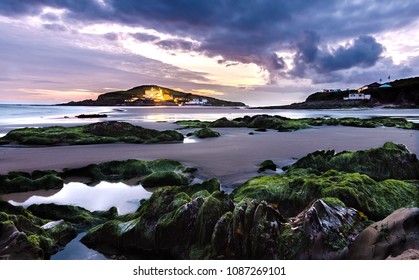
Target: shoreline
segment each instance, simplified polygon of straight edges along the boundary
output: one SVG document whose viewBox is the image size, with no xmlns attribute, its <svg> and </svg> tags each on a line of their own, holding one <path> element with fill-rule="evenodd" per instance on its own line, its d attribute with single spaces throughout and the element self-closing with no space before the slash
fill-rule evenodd
<svg viewBox="0 0 419 280">
<path fill-rule="evenodd" d="M 219 178 L 224 188 L 232 188 L 255 176 L 262 175 L 257 172 L 259 163 L 267 159 L 271 159 L 280 167 L 291 164 L 295 160 L 317 150 L 334 150 L 338 152 L 345 150 L 353 151 L 379 147 L 389 141 L 399 144 L 404 144 L 414 155 L 419 153 L 419 132 L 414 130 L 405 130 L 394 128 L 365 128 L 337 126 L 337 127 L 319 127 L 289 132 L 268 131 L 249 135 L 248 133 L 255 130 L 246 128 L 220 128 L 214 129 L 221 133 L 221 137 L 213 139 L 205 139 L 190 143 L 158 144 L 121 144 L 123 143 L 73 146 L 39 147 L 0 147 L 0 174 L 6 174 L 12 171 L 19 171 L 30 172 L 36 170 L 61 170 L 65 168 L 77 168 L 90 164 L 116 160 L 137 159 L 144 160 L 167 159 L 177 160 L 187 166 L 198 168 L 197 176 L 207 179 L 212 178 Z"/>
</svg>

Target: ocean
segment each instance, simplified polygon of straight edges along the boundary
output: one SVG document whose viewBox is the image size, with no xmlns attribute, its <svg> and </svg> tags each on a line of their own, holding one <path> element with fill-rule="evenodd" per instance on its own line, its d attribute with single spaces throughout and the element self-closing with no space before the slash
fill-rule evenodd
<svg viewBox="0 0 419 280">
<path fill-rule="evenodd" d="M 200 107 L 196 106 L 170 107 L 113 107 L 63 106 L 39 105 L 18 105 L 0 104 L 0 136 L 5 135 L 9 130 L 26 127 L 35 127 L 59 125 L 68 126 L 107 120 L 126 121 L 138 125 L 142 125 L 149 126 L 153 123 L 170 123 L 181 120 L 191 120 L 212 121 L 224 117 L 231 119 L 248 115 L 250 116 L 260 114 L 278 115 L 290 118 L 312 118 L 331 117 L 335 118 L 352 117 L 364 118 L 384 116 L 393 117 L 403 117 L 410 121 L 419 123 L 419 110 L 415 109 L 386 109 L 382 108 L 364 109 L 332 109 L 310 110 L 299 110 L 285 109 L 277 110 L 222 107 Z M 75 116 L 82 114 L 92 114 L 97 113 L 107 114 L 109 118 L 95 119 L 79 119 Z"/>
</svg>

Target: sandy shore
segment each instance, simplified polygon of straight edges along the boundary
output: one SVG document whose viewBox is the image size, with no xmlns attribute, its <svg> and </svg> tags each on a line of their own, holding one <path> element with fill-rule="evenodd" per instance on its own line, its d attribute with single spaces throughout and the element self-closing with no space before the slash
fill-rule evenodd
<svg viewBox="0 0 419 280">
<path fill-rule="evenodd" d="M 42 147 L 28 148 L 0 147 L 0 173 L 5 174 L 11 171 L 57 170 L 80 167 L 93 163 L 98 163 L 113 160 L 137 159 L 146 160 L 160 159 L 164 158 L 178 160 L 186 165 L 198 168 L 198 176 L 205 178 L 217 177 L 225 187 L 234 186 L 252 177 L 257 176 L 257 165 L 265 159 L 271 159 L 277 164 L 281 166 L 289 164 L 308 153 L 321 149 L 333 149 L 337 151 L 348 150 L 359 150 L 382 146 L 385 142 L 390 141 L 406 145 L 412 153 L 419 154 L 419 131 L 390 128 L 378 128 L 372 129 L 366 128 L 338 127 L 321 127 L 291 132 L 281 133 L 274 131 L 252 135 L 247 134 L 253 130 L 245 128 L 229 128 L 217 129 L 223 136 L 215 139 L 206 139 L 191 143 L 145 145 L 141 144 L 111 144 L 76 146 Z"/>
</svg>

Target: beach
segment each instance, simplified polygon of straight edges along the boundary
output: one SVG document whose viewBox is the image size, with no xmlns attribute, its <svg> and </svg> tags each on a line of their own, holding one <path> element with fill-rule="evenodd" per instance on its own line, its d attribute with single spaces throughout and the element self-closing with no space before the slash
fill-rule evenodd
<svg viewBox="0 0 419 280">
<path fill-rule="evenodd" d="M 352 151 L 379 147 L 389 141 L 400 144 L 404 144 L 412 153 L 419 154 L 419 131 L 393 128 L 363 128 L 336 126 L 325 126 L 289 132 L 278 132 L 274 131 L 262 132 L 257 132 L 253 135 L 248 134 L 253 129 L 241 128 L 220 128 L 214 129 L 221 133 L 221 137 L 213 139 L 191 140 L 196 142 L 168 144 L 110 144 L 48 147 L 0 147 L 0 173 L 5 174 L 11 171 L 58 170 L 81 167 L 91 164 L 115 160 L 138 159 L 142 160 L 169 159 L 180 161 L 185 165 L 198 168 L 198 175 L 204 179 L 218 178 L 225 188 L 234 187 L 248 179 L 258 175 L 257 170 L 260 163 L 267 159 L 271 159 L 279 166 L 286 166 L 309 153 L 319 150 L 334 150 L 338 152 L 346 150 Z M 162 123 L 166 127 L 168 124 Z M 182 132 L 186 134 L 187 130 Z"/>
</svg>

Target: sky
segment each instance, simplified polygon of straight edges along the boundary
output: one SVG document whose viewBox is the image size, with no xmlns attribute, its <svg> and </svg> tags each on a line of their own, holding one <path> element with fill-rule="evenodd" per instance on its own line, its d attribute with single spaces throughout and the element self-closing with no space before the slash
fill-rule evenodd
<svg viewBox="0 0 419 280">
<path fill-rule="evenodd" d="M 419 5 L 416 0 L 393 1 L 383 0 L 293 0 L 140 0 L 0 0 L 0 103 L 21 103 L 52 104 L 74 100 L 95 99 L 100 93 L 126 89 L 145 84 L 152 84 L 233 101 L 242 101 L 250 105 L 277 105 L 303 101 L 311 93 L 331 88 L 357 88 L 369 83 L 419 76 Z"/>
</svg>

